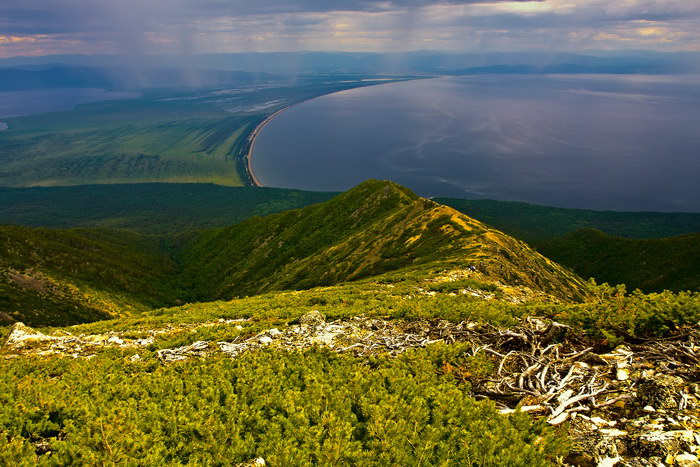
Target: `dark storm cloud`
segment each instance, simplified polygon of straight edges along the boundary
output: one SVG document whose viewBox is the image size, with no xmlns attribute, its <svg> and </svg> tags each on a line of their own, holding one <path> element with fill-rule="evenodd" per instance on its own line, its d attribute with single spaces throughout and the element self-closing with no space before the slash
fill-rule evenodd
<svg viewBox="0 0 700 467">
<path fill-rule="evenodd" d="M 270 1 L 248 0 L 51 0 L 0 0 L 0 34 L 53 34 L 106 31 L 123 28 L 122 20 L 126 18 L 130 21 L 135 20 L 145 26 L 155 28 L 181 24 L 192 20 L 213 19 L 224 16 L 239 17 L 243 16 L 294 13 L 324 13 L 338 11 L 359 11 L 376 12 L 427 7 L 437 5 L 466 5 L 480 3 L 496 3 L 508 0 L 450 0 L 430 1 L 408 0 L 379 1 L 373 0 L 280 0 Z M 515 0 L 519 2 L 535 2 L 543 0 Z"/>
<path fill-rule="evenodd" d="M 428 49 L 463 50 L 577 49 L 644 48 L 671 50 L 700 50 L 700 0 L 455 0 L 129 0 L 0 0 L 0 57 L 27 54 L 112 52 L 121 53 L 177 53 L 296 50 L 400 51 Z"/>
</svg>

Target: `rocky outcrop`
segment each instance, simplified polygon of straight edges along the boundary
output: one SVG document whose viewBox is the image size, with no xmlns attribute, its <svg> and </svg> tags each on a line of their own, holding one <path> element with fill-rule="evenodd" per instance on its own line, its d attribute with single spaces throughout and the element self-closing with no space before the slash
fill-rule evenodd
<svg viewBox="0 0 700 467">
<path fill-rule="evenodd" d="M 27 326 L 20 322 L 13 325 L 8 336 L 2 344 L 1 348 L 8 350 L 20 350 L 44 342 L 54 341 L 57 338 L 46 335 Z"/>
</svg>

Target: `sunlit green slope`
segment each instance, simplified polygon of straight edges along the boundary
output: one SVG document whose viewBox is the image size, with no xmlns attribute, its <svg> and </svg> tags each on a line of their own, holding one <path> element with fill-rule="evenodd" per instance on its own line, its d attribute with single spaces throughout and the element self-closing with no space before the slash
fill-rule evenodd
<svg viewBox="0 0 700 467">
<path fill-rule="evenodd" d="M 330 201 L 302 209 L 249 220 L 233 227 L 206 232 L 195 236 L 181 247 L 185 275 L 194 279 L 202 298 L 227 298 L 279 289 L 301 289 L 321 285 L 329 285 L 405 268 L 412 271 L 447 270 L 472 271 L 494 281 L 500 280 L 510 284 L 528 287 L 564 298 L 580 298 L 581 284 L 578 278 L 540 255 L 523 243 L 452 209 L 419 197 L 406 188 L 391 182 L 370 180 Z"/>
</svg>

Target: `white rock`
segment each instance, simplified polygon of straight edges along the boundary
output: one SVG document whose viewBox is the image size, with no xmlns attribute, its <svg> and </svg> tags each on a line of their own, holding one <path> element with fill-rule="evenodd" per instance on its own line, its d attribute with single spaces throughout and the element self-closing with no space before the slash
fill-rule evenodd
<svg viewBox="0 0 700 467">
<path fill-rule="evenodd" d="M 124 340 L 116 336 L 113 336 L 109 338 L 108 337 L 107 342 L 112 343 L 117 345 L 121 345 L 124 344 Z"/>
<path fill-rule="evenodd" d="M 548 420 L 549 425 L 558 425 L 562 423 L 568 419 L 570 413 L 564 412 L 552 419 Z"/>
<path fill-rule="evenodd" d="M 10 333 L 3 344 L 3 346 L 10 347 L 20 345 L 26 342 L 35 342 L 56 340 L 56 337 L 46 335 L 27 326 L 20 322 L 13 324 Z"/>
<path fill-rule="evenodd" d="M 628 379 L 629 379 L 630 375 L 629 371 L 625 368 L 618 368 L 616 373 L 616 377 L 618 381 L 624 381 Z"/>
<path fill-rule="evenodd" d="M 648 405 L 641 409 L 647 412 L 656 412 L 656 409 L 653 407 L 649 405 Z"/>
<path fill-rule="evenodd" d="M 248 345 L 244 343 L 237 343 L 221 342 L 217 343 L 221 351 L 235 357 L 236 356 L 248 349 Z"/>
<path fill-rule="evenodd" d="M 697 456 L 687 453 L 683 453 L 675 457 L 675 461 L 678 466 L 683 467 L 695 467 L 700 466 L 700 461 Z"/>
<path fill-rule="evenodd" d="M 274 338 L 279 336 L 283 333 L 281 331 L 275 328 L 273 328 L 269 330 L 268 329 L 267 333 L 269 336 Z"/>
<path fill-rule="evenodd" d="M 265 345 L 269 344 L 273 342 L 273 339 L 270 337 L 265 335 L 258 337 L 258 342 L 261 344 Z"/>
<path fill-rule="evenodd" d="M 597 467 L 613 467 L 618 464 L 621 460 L 621 458 L 619 457 L 612 458 L 608 457 L 604 458 L 603 458 L 598 462 Z"/>
</svg>

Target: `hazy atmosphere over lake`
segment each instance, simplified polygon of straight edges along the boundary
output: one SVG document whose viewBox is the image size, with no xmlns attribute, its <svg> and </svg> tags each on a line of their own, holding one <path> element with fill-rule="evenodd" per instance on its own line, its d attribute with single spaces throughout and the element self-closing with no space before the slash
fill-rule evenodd
<svg viewBox="0 0 700 467">
<path fill-rule="evenodd" d="M 566 207 L 625 210 L 700 211 L 700 131 L 700 86 L 696 77 L 628 76 L 572 76 L 483 76 L 431 79 L 375 86 L 338 93 L 309 101 L 283 112 L 268 124 L 254 145 L 253 170 L 264 185 L 323 190 L 344 190 L 368 178 L 392 179 L 424 195 L 513 200 Z"/>
<path fill-rule="evenodd" d="M 0 118 L 5 118 L 49 112 L 68 110 L 72 109 L 77 105 L 98 101 L 125 99 L 137 97 L 139 93 L 129 92 L 112 92 L 96 88 L 59 88 L 55 89 L 45 89 L 22 91 L 12 91 L 0 92 Z"/>
</svg>

